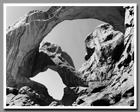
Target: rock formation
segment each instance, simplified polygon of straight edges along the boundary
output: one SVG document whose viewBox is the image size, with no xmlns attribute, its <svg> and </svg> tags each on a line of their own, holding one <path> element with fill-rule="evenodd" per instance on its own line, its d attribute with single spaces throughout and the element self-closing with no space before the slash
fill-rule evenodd
<svg viewBox="0 0 140 112">
<path fill-rule="evenodd" d="M 115 63 L 119 60 L 124 49 L 124 37 L 123 33 L 122 33 L 118 31 L 114 31 L 112 26 L 108 24 L 105 24 L 98 26 L 93 33 L 90 34 L 85 40 L 86 47 L 87 51 L 85 58 L 87 60 L 82 66 L 79 71 L 81 72 L 83 76 L 87 81 L 88 82 L 96 81 L 100 81 L 109 79 L 112 75 L 112 71 L 110 74 L 110 70 L 112 70 L 114 66 Z M 93 52 L 90 51 L 92 50 Z"/>
<path fill-rule="evenodd" d="M 104 7 L 66 7 L 52 7 L 47 11 L 40 11 L 36 10 L 30 12 L 12 26 L 7 29 L 6 38 L 6 74 L 7 96 L 7 106 L 18 105 L 26 106 L 27 105 L 43 105 L 58 106 L 63 105 L 67 106 L 71 105 L 75 106 L 80 105 L 92 106 L 129 105 L 134 105 L 134 45 L 133 41 L 134 33 L 134 24 L 133 20 L 134 16 L 133 7 Z M 65 52 L 57 45 L 50 42 L 46 42 L 41 45 L 40 44 L 43 38 L 59 23 L 65 20 L 84 19 L 89 18 L 98 19 L 108 23 L 98 26 L 85 40 L 85 42 L 87 53 L 85 57 L 85 62 L 79 70 L 75 70 L 74 64 L 70 56 Z M 63 83 L 67 86 L 64 90 L 64 95 L 61 101 L 56 100 L 51 97 L 48 93 L 47 88 L 43 85 L 37 82 L 30 80 L 30 77 L 34 77 L 39 73 L 47 70 L 48 68 L 52 69 L 58 73 L 62 79 Z"/>
<path fill-rule="evenodd" d="M 73 62 L 71 58 L 67 53 L 62 51 L 60 47 L 54 44 L 49 43 L 51 42 L 46 42 L 40 47 L 39 51 L 40 53 L 44 53 L 51 59 L 54 64 L 50 64 L 48 63 L 47 67 L 57 72 L 58 72 L 58 73 L 62 79 L 63 83 L 68 87 L 77 86 L 87 86 L 86 82 L 81 78 L 81 74 L 75 69 Z M 44 63 L 47 63 L 48 61 L 47 59 L 46 62 L 43 60 Z M 36 67 L 35 70 L 39 68 L 37 67 Z M 36 64 L 39 66 L 40 66 L 40 64 Z"/>
<path fill-rule="evenodd" d="M 108 24 L 97 27 L 95 31 L 88 36 L 85 41 L 87 50 L 86 59 L 87 61 L 84 63 L 79 71 L 81 72 L 84 78 L 85 78 L 89 85 L 90 86 L 85 89 L 84 87 L 84 94 L 83 92 L 83 88 L 79 93 L 78 91 L 79 95 L 76 100 L 72 105 L 77 106 L 77 105 L 86 106 L 118 106 L 133 106 L 135 101 L 134 98 L 134 45 L 134 12 L 133 7 L 126 7 L 126 13 L 125 22 L 126 30 L 124 36 L 121 32 L 113 31 L 113 27 Z M 133 12 L 132 16 L 129 12 Z M 76 89 L 74 88 L 70 88 L 74 90 Z"/>
</svg>

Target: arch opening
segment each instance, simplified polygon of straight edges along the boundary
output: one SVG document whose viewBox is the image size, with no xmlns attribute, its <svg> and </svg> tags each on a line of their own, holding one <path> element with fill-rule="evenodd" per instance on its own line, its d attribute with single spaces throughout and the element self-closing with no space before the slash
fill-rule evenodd
<svg viewBox="0 0 140 112">
<path fill-rule="evenodd" d="M 98 20 L 92 19 L 85 19 L 81 20 L 67 20 L 60 23 L 52 29 L 52 31 L 45 37 L 41 43 L 48 41 L 53 43 L 56 44 L 62 48 L 62 50 L 67 52 L 70 56 L 72 59 L 77 70 L 79 69 L 84 62 L 84 57 L 86 52 L 84 40 L 87 36 L 89 33 L 93 32 L 95 28 L 99 25 L 105 23 L 103 22 Z M 46 86 L 50 95 L 55 99 L 61 100 L 61 97 L 62 99 L 64 93 L 63 92 L 64 87 L 66 87 L 63 83 L 61 78 L 57 72 L 50 69 L 47 70 L 47 71 L 39 73 L 34 77 L 30 79 L 38 82 Z"/>
<path fill-rule="evenodd" d="M 61 100 L 63 96 L 63 89 L 66 87 L 63 83 L 61 78 L 58 73 L 50 69 L 47 70 L 47 71 L 39 73 L 39 74 L 32 78 L 30 78 L 30 79 L 40 83 L 44 85 L 45 85 L 48 90 L 49 95 L 51 95 L 54 99 Z"/>
<path fill-rule="evenodd" d="M 84 58 L 86 52 L 85 45 L 84 41 L 88 34 L 89 34 L 94 31 L 94 30 L 98 25 L 106 23 L 104 22 L 99 20 L 93 19 L 79 19 L 77 20 L 66 20 L 62 22 L 55 26 L 49 34 L 43 39 L 41 43 L 48 41 L 48 42 L 52 42 L 52 43 L 56 44 L 62 48 L 62 50 L 68 53 L 72 59 L 74 63 L 76 69 L 78 70 L 84 62 L 85 61 Z"/>
</svg>

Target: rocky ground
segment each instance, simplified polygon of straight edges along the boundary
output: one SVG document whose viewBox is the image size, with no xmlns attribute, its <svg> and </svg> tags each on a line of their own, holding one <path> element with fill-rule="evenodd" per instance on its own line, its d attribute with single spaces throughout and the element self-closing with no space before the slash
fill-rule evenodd
<svg viewBox="0 0 140 112">
<path fill-rule="evenodd" d="M 136 63 L 134 59 L 135 55 L 134 50 L 134 7 L 126 7 L 121 9 L 121 15 L 125 15 L 125 22 L 124 24 L 125 32 L 122 26 L 116 27 L 110 23 L 100 25 L 96 27 L 95 31 L 85 38 L 85 46 L 87 52 L 85 56 L 85 61 L 80 69 L 78 70 L 75 69 L 74 64 L 71 58 L 67 53 L 62 50 L 60 46 L 49 42 L 44 43 L 38 48 L 40 41 L 39 37 L 43 31 L 39 30 L 38 31 L 36 38 L 32 38 L 33 36 L 29 34 L 30 30 L 30 26 L 24 26 L 25 22 L 24 20 L 17 23 L 12 27 L 7 30 L 7 69 L 6 106 L 134 106 L 136 102 L 134 99 L 135 95 L 134 90 L 136 89 L 134 85 L 134 79 L 136 74 L 134 74 L 134 62 Z M 52 98 L 48 93 L 47 89 L 45 86 L 38 83 L 30 80 L 29 78 L 34 76 L 40 72 L 47 70 L 49 68 L 57 72 L 58 72 L 63 82 L 67 86 L 64 89 L 64 96 L 60 101 Z M 55 15 L 56 9 L 57 10 L 61 7 L 56 7 L 50 11 L 52 15 L 45 16 L 45 18 L 49 18 Z M 31 44 L 23 44 L 26 40 L 27 34 L 31 40 Z M 31 19 L 26 19 L 26 23 L 28 23 L 37 17 L 33 15 Z M 38 23 L 31 22 L 30 24 L 42 24 L 39 20 Z M 122 14 L 124 8 L 126 14 Z M 44 17 L 41 11 L 40 13 L 42 14 L 41 19 Z M 11 40 L 11 38 L 15 39 L 16 41 Z M 43 30 L 45 30 L 45 26 L 43 26 Z M 20 32 L 16 31 L 20 29 Z M 35 12 L 30 12 L 31 14 Z M 118 29 L 122 28 L 121 30 Z M 25 30 L 29 29 L 28 31 Z M 22 34 L 20 33 L 25 32 Z"/>
</svg>

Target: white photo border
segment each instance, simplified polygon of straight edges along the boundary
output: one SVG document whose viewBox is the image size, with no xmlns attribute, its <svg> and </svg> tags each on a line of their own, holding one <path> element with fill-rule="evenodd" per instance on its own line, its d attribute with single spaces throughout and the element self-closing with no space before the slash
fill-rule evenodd
<svg viewBox="0 0 140 112">
<path fill-rule="evenodd" d="M 3 108 L 6 109 L 101 109 L 99 110 L 108 109 L 137 109 L 137 88 L 138 90 L 137 85 L 137 67 L 137 41 L 138 43 L 137 36 L 137 4 L 135 3 L 4 3 L 3 6 L 3 38 L 3 60 L 4 58 L 3 65 L 3 98 Z M 42 6 L 134 6 L 134 54 L 135 52 L 134 59 L 134 106 L 55 106 L 57 107 L 53 106 L 6 106 L 6 7 L 8 7 L 9 6 Z"/>
</svg>

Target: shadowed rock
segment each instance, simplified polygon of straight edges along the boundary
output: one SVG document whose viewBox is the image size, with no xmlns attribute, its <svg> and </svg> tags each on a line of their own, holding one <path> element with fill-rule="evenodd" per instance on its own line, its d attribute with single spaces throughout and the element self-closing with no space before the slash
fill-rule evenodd
<svg viewBox="0 0 140 112">
<path fill-rule="evenodd" d="M 49 56 L 50 60 L 53 60 L 51 61 L 55 64 L 48 64 L 47 67 L 57 72 L 58 72 L 58 73 L 62 79 L 63 83 L 68 87 L 77 86 L 87 86 L 86 82 L 82 79 L 80 72 L 78 72 L 75 68 L 72 60 L 70 56 L 65 52 L 63 52 L 61 48 L 55 44 L 53 44 L 49 42 L 46 42 L 40 47 L 39 52 L 44 53 L 48 56 Z M 48 62 L 46 59 L 46 63 Z"/>
<path fill-rule="evenodd" d="M 51 101 L 52 103 L 53 99 L 54 98 L 49 98 L 49 100 L 47 100 L 47 102 L 37 93 L 32 89 L 26 86 L 22 87 L 19 91 L 18 89 L 18 93 L 15 95 L 11 93 L 7 95 L 7 99 L 6 104 L 8 106 L 46 106 L 50 104 Z"/>
</svg>

